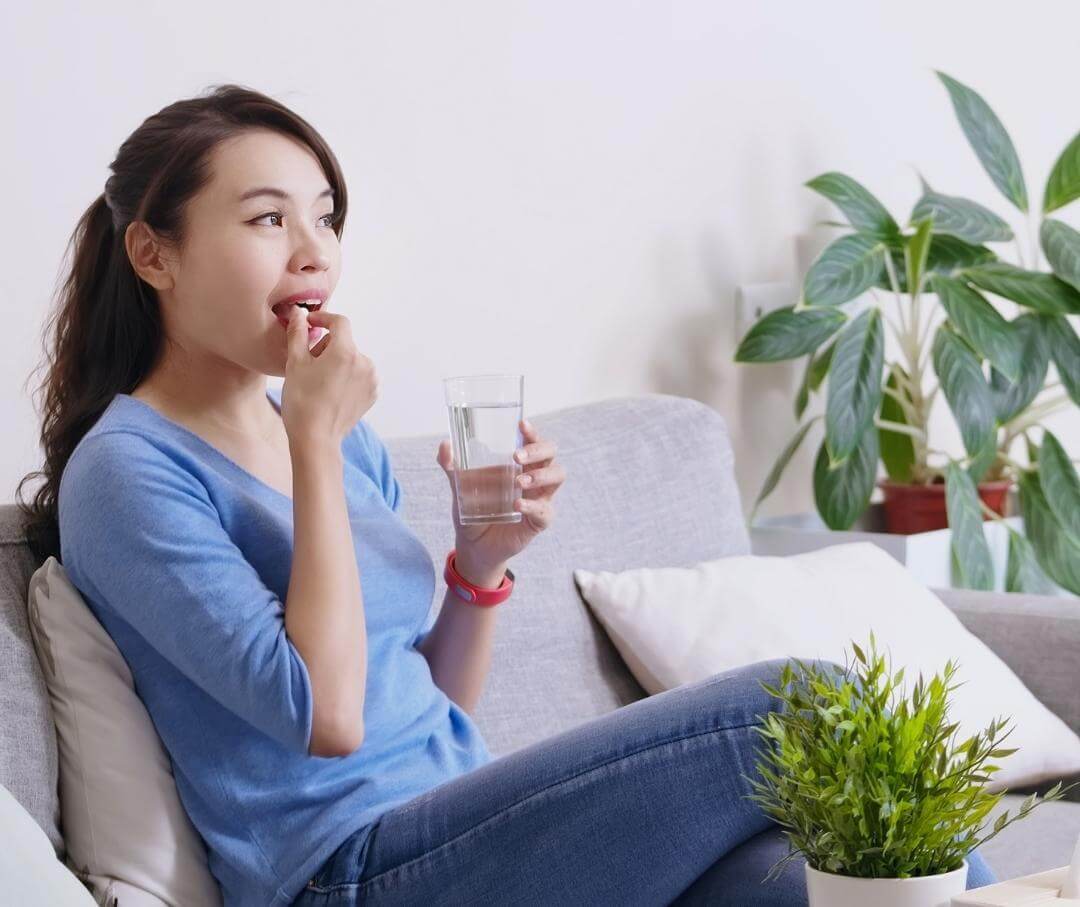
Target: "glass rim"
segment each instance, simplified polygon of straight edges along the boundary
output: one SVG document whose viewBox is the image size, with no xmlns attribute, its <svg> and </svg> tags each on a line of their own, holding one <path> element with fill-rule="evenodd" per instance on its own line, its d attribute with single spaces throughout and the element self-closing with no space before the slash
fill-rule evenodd
<svg viewBox="0 0 1080 907">
<path fill-rule="evenodd" d="M 476 374 L 474 375 L 460 375 L 445 377 L 441 380 L 445 383 L 453 381 L 483 379 L 508 378 L 521 379 L 525 376 L 522 374 Z"/>
</svg>

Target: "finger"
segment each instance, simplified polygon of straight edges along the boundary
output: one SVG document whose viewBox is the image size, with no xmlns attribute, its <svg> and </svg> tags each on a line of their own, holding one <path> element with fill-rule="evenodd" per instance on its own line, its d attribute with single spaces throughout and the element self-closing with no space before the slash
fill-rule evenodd
<svg viewBox="0 0 1080 907">
<path fill-rule="evenodd" d="M 557 451 L 557 445 L 551 441 L 540 440 L 526 444 L 515 453 L 514 458 L 520 464 L 530 463 L 537 464 L 552 459 Z"/>
<path fill-rule="evenodd" d="M 313 326 L 324 327 L 340 336 L 352 338 L 351 324 L 347 316 L 336 312 L 329 312 L 321 309 L 307 314 L 308 322 Z"/>
<path fill-rule="evenodd" d="M 308 353 L 307 311 L 302 306 L 291 306 L 289 313 L 287 327 L 287 336 L 288 354 L 290 359 L 299 359 Z"/>
<path fill-rule="evenodd" d="M 549 501 L 541 499 L 518 498 L 514 502 L 514 509 L 522 513 L 525 520 L 534 528 L 538 530 L 546 529 L 551 523 L 554 517 L 554 507 Z"/>
<path fill-rule="evenodd" d="M 565 471 L 560 464 L 554 463 L 550 465 L 531 469 L 518 476 L 515 480 L 518 486 L 530 492 L 542 490 L 546 493 L 549 488 L 556 488 L 561 485 L 565 478 Z"/>
<path fill-rule="evenodd" d="M 436 460 L 446 470 L 451 469 L 453 457 L 452 458 L 451 442 L 445 439 L 440 442 L 437 452 Z"/>
</svg>

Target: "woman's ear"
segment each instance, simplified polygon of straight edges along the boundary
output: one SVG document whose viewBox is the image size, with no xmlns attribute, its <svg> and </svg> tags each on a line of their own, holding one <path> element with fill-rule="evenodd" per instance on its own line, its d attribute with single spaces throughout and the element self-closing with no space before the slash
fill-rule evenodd
<svg viewBox="0 0 1080 907">
<path fill-rule="evenodd" d="M 175 282 L 172 267 L 172 262 L 166 254 L 164 245 L 149 225 L 141 221 L 134 221 L 126 228 L 124 238 L 125 249 L 133 269 L 141 279 L 159 291 L 172 288 Z"/>
</svg>

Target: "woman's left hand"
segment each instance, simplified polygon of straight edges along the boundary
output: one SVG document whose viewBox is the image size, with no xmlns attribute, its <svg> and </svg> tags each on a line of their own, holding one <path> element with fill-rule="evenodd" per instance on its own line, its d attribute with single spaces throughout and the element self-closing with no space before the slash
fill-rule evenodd
<svg viewBox="0 0 1080 907">
<path fill-rule="evenodd" d="M 459 565 L 469 564 L 472 571 L 482 575 L 497 571 L 500 576 L 507 560 L 524 549 L 529 542 L 552 523 L 555 513 L 552 498 L 565 479 L 565 469 L 554 460 L 557 445 L 553 442 L 541 439 L 534 426 L 525 419 L 520 424 L 525 458 L 521 459 L 521 451 L 515 452 L 515 461 L 523 466 L 523 471 L 515 479 L 516 485 L 523 489 L 522 496 L 514 501 L 514 509 L 522 513 L 523 519 L 514 523 L 461 524 L 454 478 L 454 468 L 451 442 L 448 438 L 440 443 L 436 459 L 449 479 L 453 500 L 453 518 L 455 526 L 455 543 Z"/>
</svg>

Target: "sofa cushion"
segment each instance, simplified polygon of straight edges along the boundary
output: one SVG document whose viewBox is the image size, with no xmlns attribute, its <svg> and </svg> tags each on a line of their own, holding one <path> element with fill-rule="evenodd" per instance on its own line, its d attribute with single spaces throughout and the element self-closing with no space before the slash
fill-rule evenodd
<svg viewBox="0 0 1080 907">
<path fill-rule="evenodd" d="M 94 907 L 95 900 L 90 893 L 56 856 L 53 845 L 38 824 L 4 786 L 0 785 L 0 852 L 0 902 L 12 905 L 28 905 L 39 904 L 51 907 Z"/>
<path fill-rule="evenodd" d="M 1080 738 L 1056 715 L 1044 706 L 993 651 L 965 628 L 958 618 L 899 562 L 875 544 L 866 541 L 836 545 L 787 557 L 749 555 L 705 561 L 691 568 L 633 569 L 618 573 L 577 570 L 573 573 L 587 601 L 646 690 L 653 694 L 758 661 L 790 657 L 851 663 L 854 643 L 866 648 L 872 636 L 894 672 L 904 668 L 908 692 L 918 675 L 927 679 L 942 672 L 950 660 L 958 666 L 949 706 L 950 718 L 958 723 L 957 742 L 982 731 L 1001 716 L 1010 719 L 1011 730 L 998 740 L 1018 751 L 1001 760 L 989 786 L 993 789 L 1066 778 L 1080 772 Z"/>
<path fill-rule="evenodd" d="M 0 679 L 0 775 L 0 781 L 44 831 L 59 859 L 64 857 L 64 843 L 61 835 L 58 790 L 58 759 L 54 723 L 45 682 L 29 633 L 26 608 L 26 594 L 30 577 L 36 565 L 26 542 L 21 511 L 14 505 L 0 506 Z"/>
<path fill-rule="evenodd" d="M 1038 806 L 1026 817 L 1009 826 L 982 847 L 980 851 L 999 880 L 1005 880 L 1069 864 L 1080 833 L 1080 803 L 1068 802 L 1049 802 Z M 991 828 L 999 815 L 1006 811 L 1011 815 L 1016 814 L 1025 796 L 1009 793 L 987 817 L 987 829 Z"/>
<path fill-rule="evenodd" d="M 110 886 L 123 885 L 138 904 L 162 907 L 166 904 L 220 905 L 222 895 L 208 867 L 206 848 L 179 800 L 170 761 L 147 710 L 136 693 L 131 671 L 113 640 L 93 614 L 57 559 L 50 556 L 30 578 L 28 611 L 31 633 L 44 670 L 55 718 L 59 747 L 62 821 L 70 864 L 102 900 Z"/>
</svg>

